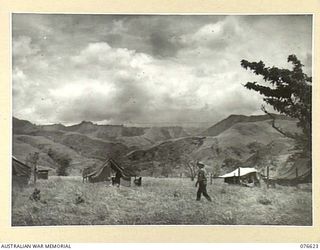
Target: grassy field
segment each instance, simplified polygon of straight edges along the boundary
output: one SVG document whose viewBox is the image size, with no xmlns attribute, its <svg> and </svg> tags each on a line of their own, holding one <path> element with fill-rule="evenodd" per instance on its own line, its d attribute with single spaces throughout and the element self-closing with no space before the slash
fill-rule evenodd
<svg viewBox="0 0 320 250">
<path fill-rule="evenodd" d="M 146 224 L 165 225 L 171 224 L 214 225 L 312 225 L 312 194 L 310 190 L 293 187 L 279 187 L 268 190 L 264 187 L 258 188 L 250 188 L 217 183 L 208 186 L 208 191 L 214 202 L 208 202 L 202 197 L 200 202 L 195 201 L 196 191 L 194 183 L 187 179 L 143 178 L 142 187 L 109 187 L 104 183 L 82 183 L 82 179 L 78 177 L 52 177 L 51 179 L 38 181 L 37 188 L 41 190 L 41 201 L 33 201 L 28 198 L 34 190 L 34 186 L 30 186 L 24 189 L 13 188 L 12 201 L 12 225 L 17 226 L 66 225 L 101 225 Z M 76 199 L 80 195 L 85 202 L 77 204 Z"/>
</svg>

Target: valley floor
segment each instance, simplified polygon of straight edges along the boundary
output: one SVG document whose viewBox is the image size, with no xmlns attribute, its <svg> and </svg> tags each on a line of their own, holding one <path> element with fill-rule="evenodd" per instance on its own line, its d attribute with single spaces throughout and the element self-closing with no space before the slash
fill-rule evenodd
<svg viewBox="0 0 320 250">
<path fill-rule="evenodd" d="M 143 178 L 141 187 L 109 187 L 104 183 L 82 183 L 82 177 L 52 177 L 48 180 L 39 180 L 36 187 L 41 190 L 41 201 L 33 201 L 29 199 L 35 187 L 31 186 L 21 189 L 14 187 L 12 191 L 12 226 L 73 225 L 168 225 L 172 224 L 201 225 L 312 225 L 312 193 L 310 189 L 299 189 L 295 187 L 279 187 L 271 189 L 262 188 L 251 188 L 229 185 L 219 182 L 215 182 L 207 188 L 213 202 L 207 202 L 203 196 L 199 203 L 195 199 L 197 189 L 191 179 L 149 178 Z M 78 204 L 76 200 L 79 195 L 84 201 Z"/>
</svg>

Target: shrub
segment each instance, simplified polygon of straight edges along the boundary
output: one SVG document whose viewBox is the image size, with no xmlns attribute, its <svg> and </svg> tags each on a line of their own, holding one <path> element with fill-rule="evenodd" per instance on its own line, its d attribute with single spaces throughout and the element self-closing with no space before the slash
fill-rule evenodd
<svg viewBox="0 0 320 250">
<path fill-rule="evenodd" d="M 258 197 L 257 201 L 261 204 L 265 205 L 269 205 L 273 203 L 272 202 L 269 198 L 264 195 L 259 197 Z"/>
</svg>

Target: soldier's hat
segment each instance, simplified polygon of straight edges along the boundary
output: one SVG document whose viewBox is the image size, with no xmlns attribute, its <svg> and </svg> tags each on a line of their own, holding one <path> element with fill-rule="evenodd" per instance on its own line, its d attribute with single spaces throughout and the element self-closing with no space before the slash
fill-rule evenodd
<svg viewBox="0 0 320 250">
<path fill-rule="evenodd" d="M 203 162 L 199 161 L 198 160 L 197 165 L 200 167 L 204 167 L 205 165 Z"/>
</svg>

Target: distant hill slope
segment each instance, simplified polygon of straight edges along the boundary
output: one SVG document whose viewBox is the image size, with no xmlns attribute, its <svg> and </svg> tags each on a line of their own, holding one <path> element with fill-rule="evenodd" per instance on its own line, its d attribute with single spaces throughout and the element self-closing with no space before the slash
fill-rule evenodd
<svg viewBox="0 0 320 250">
<path fill-rule="evenodd" d="M 245 122 L 257 122 L 261 121 L 270 120 L 270 116 L 266 115 L 247 116 L 243 115 L 231 115 L 225 119 L 222 120 L 211 127 L 202 132 L 202 135 L 213 136 L 219 135 L 219 134 L 233 126 L 235 124 Z M 276 118 L 278 120 L 292 120 L 294 119 L 281 115 L 273 114 Z"/>
<path fill-rule="evenodd" d="M 183 129 L 182 127 L 151 127 L 153 128 L 149 128 L 143 136 L 147 140 L 155 142 L 168 140 L 170 139 L 184 137 L 188 135 Z"/>
<path fill-rule="evenodd" d="M 96 159 L 92 159 L 88 157 L 83 156 L 74 150 L 69 147 L 59 143 L 53 141 L 45 137 L 41 136 L 19 135 L 13 135 L 13 155 L 23 162 L 25 162 L 28 155 L 32 153 L 39 152 L 39 160 L 38 165 L 47 167 L 52 168 L 54 173 L 58 166 L 48 155 L 49 148 L 61 154 L 66 154 L 72 159 L 71 166 L 68 172 L 72 175 L 80 175 L 83 168 L 96 164 L 98 164 L 102 161 Z M 52 172 L 49 174 L 53 174 Z"/>
<path fill-rule="evenodd" d="M 173 138 L 177 138 L 188 134 L 180 127 L 147 128 L 127 127 L 120 125 L 98 125 L 91 122 L 84 122 L 71 126 L 65 126 L 61 124 L 45 125 L 36 125 L 24 120 L 13 118 L 13 153 L 19 158 L 24 161 L 29 153 L 40 152 L 41 158 L 41 163 L 49 167 L 55 168 L 57 167 L 48 157 L 47 153 L 50 148 L 68 155 L 72 158 L 72 172 L 79 174 L 83 168 L 92 163 L 101 161 L 107 157 L 111 157 L 115 159 L 119 159 L 131 151 L 137 149 L 150 147 L 156 143 Z"/>
<path fill-rule="evenodd" d="M 99 163 L 104 159 L 110 156 L 121 161 L 124 166 L 135 170 L 137 174 L 159 176 L 177 176 L 183 172 L 188 175 L 188 171 L 185 166 L 185 162 L 200 160 L 207 164 L 210 171 L 217 175 L 233 170 L 237 166 L 249 166 L 261 169 L 272 161 L 273 163 L 272 171 L 279 170 L 285 166 L 294 149 L 294 140 L 285 137 L 272 127 L 268 116 L 242 116 L 232 115 L 206 130 L 206 136 L 190 136 L 182 127 L 170 127 L 132 128 L 123 126 L 99 125 L 88 122 L 84 122 L 71 126 L 65 126 L 61 124 L 39 126 L 26 121 L 13 118 L 13 153 L 23 160 L 31 152 L 40 151 L 41 164 L 51 167 L 56 168 L 55 164 L 47 155 L 49 148 L 66 153 L 72 158 L 72 174 L 79 174 L 84 167 Z M 276 124 L 283 130 L 293 133 L 299 133 L 300 129 L 296 125 L 296 121 L 282 116 L 277 116 Z"/>
<path fill-rule="evenodd" d="M 13 134 L 30 134 L 38 130 L 37 126 L 26 120 L 21 120 L 14 117 L 13 116 L 12 123 Z"/>
<path fill-rule="evenodd" d="M 265 164 L 265 159 L 271 156 L 271 152 L 266 154 L 264 158 L 254 157 L 256 153 L 262 151 L 269 152 L 273 145 L 277 145 L 277 150 L 273 152 L 272 157 L 278 160 L 278 166 L 282 166 L 287 159 L 294 145 L 294 140 L 285 137 L 271 126 L 271 120 L 254 121 L 250 120 L 249 122 L 244 122 L 236 123 L 216 136 L 188 137 L 167 141 L 144 150 L 137 150 L 129 153 L 127 157 L 137 168 L 141 168 L 147 175 L 152 171 L 154 175 L 160 175 L 164 168 L 169 168 L 161 163 L 170 165 L 169 172 L 174 175 L 178 173 L 184 168 L 183 163 L 186 159 L 190 161 L 201 160 L 211 167 L 210 171 L 217 175 L 225 173 L 233 169 L 236 166 L 250 164 L 248 166 L 262 168 Z M 290 120 L 278 120 L 277 122 L 280 127 L 298 132 L 299 130 L 296 126 L 296 121 Z"/>
<path fill-rule="evenodd" d="M 78 133 L 92 138 L 101 139 L 109 142 L 122 143 L 129 147 L 136 148 L 145 147 L 150 146 L 157 142 L 182 137 L 190 135 L 181 127 L 128 127 L 121 125 L 101 125 L 95 124 L 89 121 L 84 121 L 78 124 L 70 126 L 65 126 L 61 124 L 45 125 L 35 125 L 27 121 L 13 118 L 13 134 L 20 134 L 39 135 L 53 137 L 70 133 Z"/>
</svg>

